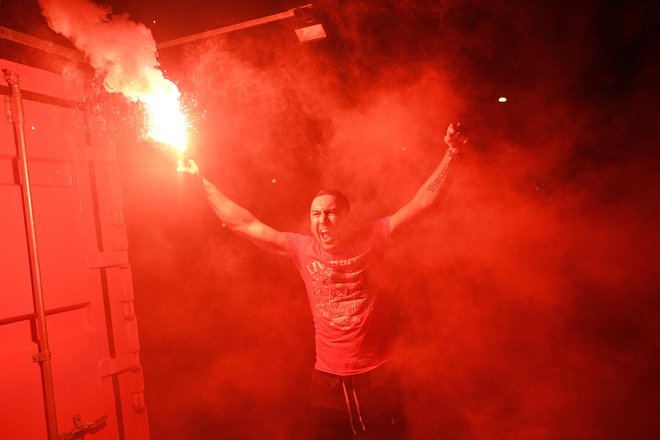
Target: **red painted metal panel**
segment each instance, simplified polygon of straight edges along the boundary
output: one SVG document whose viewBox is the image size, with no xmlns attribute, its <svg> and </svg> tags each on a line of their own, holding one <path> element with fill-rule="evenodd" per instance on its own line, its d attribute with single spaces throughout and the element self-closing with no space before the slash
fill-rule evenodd
<svg viewBox="0 0 660 440">
<path fill-rule="evenodd" d="M 118 166 L 112 148 L 100 143 L 106 135 L 88 134 L 83 106 L 76 103 L 82 98 L 83 86 L 75 72 L 67 71 L 62 75 L 0 59 L 0 67 L 20 75 L 20 86 L 24 93 L 25 130 L 38 248 L 50 346 L 58 429 L 60 436 L 73 429 L 75 415 L 85 424 L 107 415 L 107 423 L 92 437 L 96 439 L 149 439 L 142 371 L 140 364 L 137 319 L 134 313 L 132 281 L 127 256 L 127 243 Z M 31 359 L 37 351 L 35 321 L 22 195 L 16 168 L 16 150 L 11 123 L 1 122 L 0 127 L 0 277 L 1 281 L 0 329 L 0 423 L 3 438 L 47 439 L 43 392 L 39 366 Z"/>
<path fill-rule="evenodd" d="M 39 370 L 32 361 L 31 356 L 35 352 L 34 343 L 26 339 L 26 335 L 30 334 L 29 324 L 26 320 L 16 323 L 0 325 L 0 343 L 2 347 L 0 354 L 0 387 L 2 391 L 0 398 L 0 420 L 2 424 L 3 437 L 10 439 L 46 439 L 46 430 Z M 6 338 L 11 335 L 15 336 L 23 347 L 19 349 L 11 349 Z M 15 340 L 14 345 L 18 345 Z"/>
<path fill-rule="evenodd" d="M 25 265 L 28 260 L 26 240 L 21 205 L 21 199 L 19 188 L 15 185 L 0 185 L 0 272 L 0 280 L 2 280 L 2 302 L 0 319 L 7 316 L 18 316 L 32 313 L 33 307 L 31 294 L 29 268 Z"/>
<path fill-rule="evenodd" d="M 49 104 L 24 100 L 25 124 L 25 134 L 30 156 L 36 159 L 38 164 L 45 162 L 55 165 L 70 162 L 75 153 L 85 144 L 84 132 L 85 126 L 83 112 L 78 109 L 65 108 Z M 50 177 L 50 173 L 45 176 L 34 175 L 37 178 Z M 23 79 L 21 76 L 21 84 L 25 84 Z M 69 183 L 65 181 L 61 183 Z"/>
<path fill-rule="evenodd" d="M 90 279 L 93 275 L 89 270 L 80 270 L 88 265 L 84 245 L 84 236 L 79 226 L 81 207 L 73 188 L 58 188 L 50 187 L 34 187 L 34 195 L 36 222 L 38 226 L 37 235 L 39 245 L 39 253 L 42 264 L 42 281 L 45 291 L 49 292 L 45 299 L 47 309 L 65 307 L 69 305 L 89 302 L 90 288 Z"/>
</svg>

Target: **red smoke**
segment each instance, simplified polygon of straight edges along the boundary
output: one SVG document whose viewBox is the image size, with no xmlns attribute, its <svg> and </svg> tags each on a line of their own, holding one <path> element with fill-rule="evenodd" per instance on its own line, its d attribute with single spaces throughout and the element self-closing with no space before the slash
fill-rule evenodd
<svg viewBox="0 0 660 440">
<path fill-rule="evenodd" d="M 648 109 L 646 88 L 656 80 L 657 67 L 635 71 L 629 78 L 608 64 L 609 51 L 592 25 L 615 18 L 594 2 L 575 8 L 512 5 L 508 2 L 445 2 L 424 8 L 425 2 L 357 2 L 342 7 L 320 2 L 330 38 L 316 45 L 299 46 L 286 26 L 264 28 L 162 54 L 170 72 L 197 101 L 193 152 L 204 172 L 228 194 L 276 229 L 306 232 L 308 201 L 319 186 L 336 186 L 348 193 L 357 214 L 370 218 L 391 213 L 413 195 L 443 153 L 441 136 L 448 122 L 462 116 L 473 136 L 454 185 L 441 205 L 395 239 L 381 277 L 393 288 L 399 358 L 404 371 L 412 439 L 447 438 L 464 439 L 647 438 L 658 429 L 653 409 L 657 404 L 657 234 L 652 233 L 658 220 L 656 153 L 646 131 L 660 124 Z M 124 151 L 126 207 L 153 438 L 302 438 L 305 426 L 305 401 L 313 360 L 313 331 L 303 287 L 292 267 L 271 258 L 220 226 L 194 185 L 176 176 L 170 159 L 146 149 Z M 614 38 L 630 50 L 626 55 L 643 67 L 650 51 L 643 43 L 644 15 L 633 11 Z M 510 98 L 506 105 L 495 102 L 500 93 Z M 622 93 L 609 96 L 613 82 Z M 622 109 L 640 119 L 618 115 Z"/>
</svg>

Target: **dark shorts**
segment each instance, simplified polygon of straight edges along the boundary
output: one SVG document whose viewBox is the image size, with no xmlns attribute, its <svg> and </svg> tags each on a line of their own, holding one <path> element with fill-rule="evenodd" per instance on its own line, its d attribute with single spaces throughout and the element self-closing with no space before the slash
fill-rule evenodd
<svg viewBox="0 0 660 440">
<path fill-rule="evenodd" d="M 310 416 L 310 438 L 316 440 L 334 440 L 355 438 L 391 440 L 405 439 L 405 422 L 398 373 L 392 365 L 384 364 L 369 372 L 350 376 L 341 376 L 314 370 L 310 390 L 309 408 Z"/>
</svg>

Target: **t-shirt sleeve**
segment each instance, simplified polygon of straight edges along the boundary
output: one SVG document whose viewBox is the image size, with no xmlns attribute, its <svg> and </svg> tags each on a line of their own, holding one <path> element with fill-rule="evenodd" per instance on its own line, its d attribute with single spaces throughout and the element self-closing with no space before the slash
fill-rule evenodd
<svg viewBox="0 0 660 440">
<path fill-rule="evenodd" d="M 388 216 L 377 220 L 372 226 L 370 238 L 370 243 L 372 247 L 377 248 L 382 245 L 389 240 L 391 234 L 390 223 L 390 216 Z"/>
<path fill-rule="evenodd" d="M 307 237 L 301 234 L 292 233 L 288 232 L 284 232 L 289 248 L 290 253 L 292 256 L 292 262 L 300 272 L 301 265 L 300 261 L 301 261 L 300 255 L 303 242 Z"/>
</svg>

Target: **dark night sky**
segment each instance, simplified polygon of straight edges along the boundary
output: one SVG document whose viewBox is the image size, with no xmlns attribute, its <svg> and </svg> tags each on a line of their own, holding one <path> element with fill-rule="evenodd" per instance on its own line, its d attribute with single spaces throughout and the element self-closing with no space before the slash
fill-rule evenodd
<svg viewBox="0 0 660 440">
<path fill-rule="evenodd" d="M 647 439 L 657 432 L 659 327 L 658 262 L 658 86 L 657 2 L 579 2 L 362 0 L 347 2 L 325 0 L 315 3 L 329 36 L 325 41 L 299 46 L 288 23 L 273 24 L 159 54 L 162 66 L 181 89 L 195 124 L 190 150 L 212 181 L 278 230 L 306 231 L 306 207 L 316 187 L 326 184 L 342 187 L 366 217 L 388 214 L 411 196 L 439 157 L 440 135 L 449 121 L 462 117 L 472 136 L 462 169 L 444 202 L 394 241 L 384 279 L 400 294 L 395 300 L 399 353 L 404 365 L 412 438 L 502 439 Z M 298 439 L 304 429 L 305 400 L 313 355 L 313 332 L 302 285 L 293 269 L 264 255 L 221 227 L 194 186 L 174 173 L 172 157 L 135 137 L 134 118 L 106 121 L 114 129 L 124 182 L 124 201 L 153 439 L 207 438 Z M 292 1 L 180 1 L 112 1 L 114 8 L 149 26 L 158 42 L 297 7 Z M 0 24 L 50 39 L 34 2 L 1 1 Z M 124 106 L 118 98 L 104 105 Z"/>
</svg>

